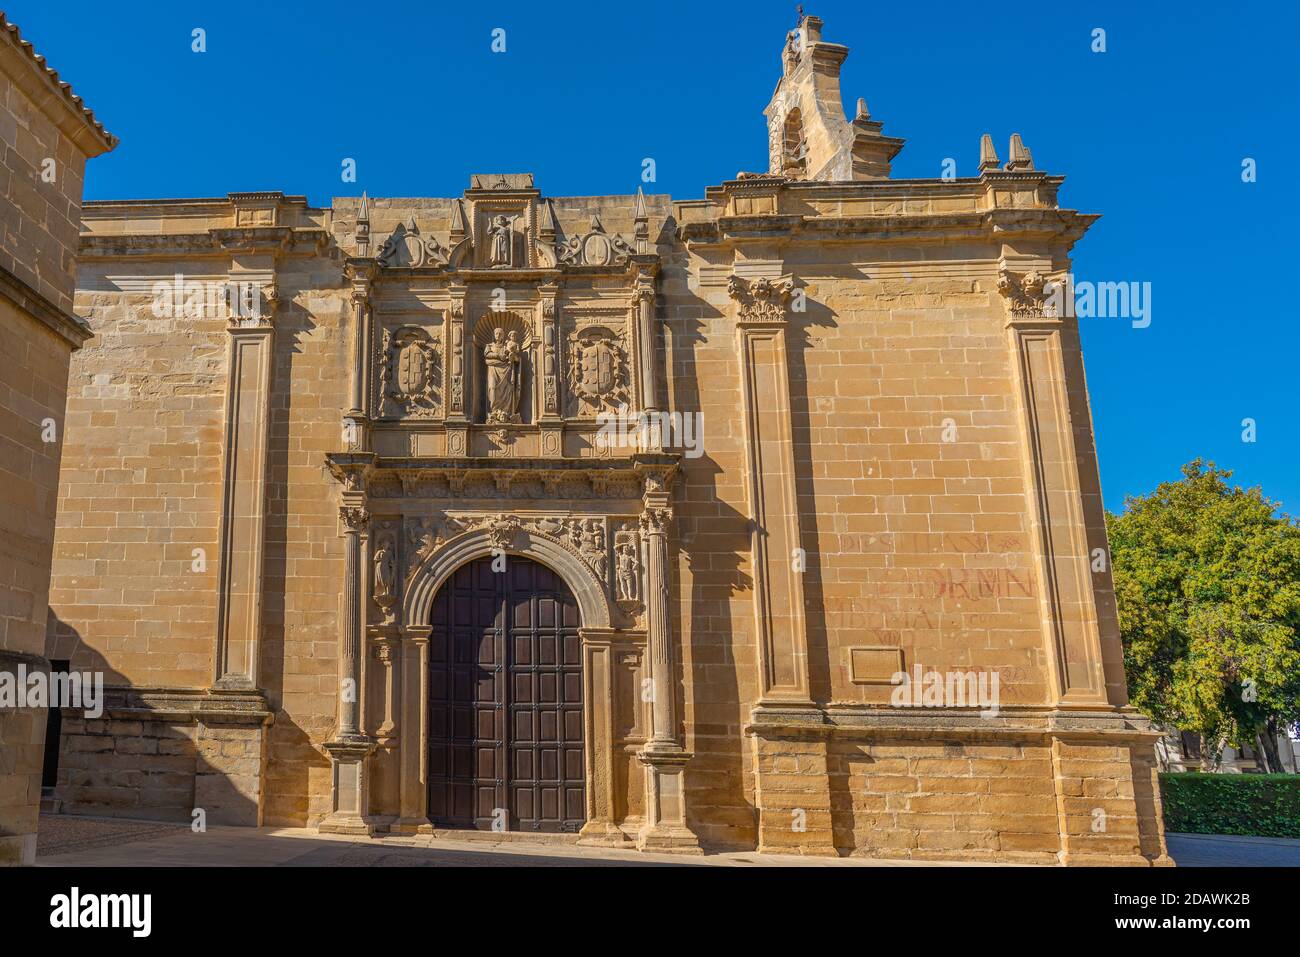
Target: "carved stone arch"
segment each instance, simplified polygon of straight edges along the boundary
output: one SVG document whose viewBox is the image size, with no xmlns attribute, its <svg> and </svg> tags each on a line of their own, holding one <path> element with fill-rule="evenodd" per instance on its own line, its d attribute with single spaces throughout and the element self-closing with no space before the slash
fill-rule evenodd
<svg viewBox="0 0 1300 957">
<path fill-rule="evenodd" d="M 433 551 L 413 569 L 403 591 L 403 620 L 409 629 L 430 629 L 433 602 L 438 591 L 457 568 L 474 559 L 491 556 L 500 545 L 493 541 L 491 528 L 477 528 L 458 535 Z M 586 563 L 564 546 L 542 535 L 522 529 L 515 533 L 513 542 L 503 549 L 507 554 L 530 558 L 548 567 L 563 579 L 577 600 L 583 628 L 610 628 L 612 616 L 606 587 Z"/>
</svg>

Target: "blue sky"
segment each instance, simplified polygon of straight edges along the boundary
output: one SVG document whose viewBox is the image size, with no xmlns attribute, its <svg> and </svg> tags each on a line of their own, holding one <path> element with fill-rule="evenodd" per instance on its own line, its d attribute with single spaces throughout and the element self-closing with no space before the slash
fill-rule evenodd
<svg viewBox="0 0 1300 957">
<path fill-rule="evenodd" d="M 990 131 L 1004 160 L 1009 133 L 1022 132 L 1039 168 L 1066 175 L 1061 204 L 1104 216 L 1076 248 L 1076 279 L 1152 283 L 1152 324 L 1139 330 L 1123 319 L 1080 319 L 1107 506 L 1151 489 L 1197 455 L 1211 458 L 1300 514 L 1300 313 L 1292 297 L 1297 258 L 1295 169 L 1300 115 L 1294 40 L 1300 17 L 1291 4 L 875 4 L 821 0 L 804 6 L 825 21 L 824 39 L 852 48 L 842 74 L 846 107 L 863 95 L 888 134 L 909 140 L 894 166 L 896 177 L 937 177 L 946 157 L 956 159 L 958 175 L 975 175 L 979 134 Z M 645 156 L 656 160 L 655 191 L 689 199 L 740 170 L 766 168 L 765 106 L 779 75 L 782 39 L 794 20 L 794 3 L 277 3 L 124 3 L 12 0 L 6 12 L 123 143 L 89 167 L 88 199 L 203 196 L 276 188 L 324 205 L 335 195 L 442 196 L 459 194 L 474 171 L 531 171 L 550 195 L 634 192 Z M 357 184 L 340 181 L 342 158 L 357 160 Z M 206 30 L 207 53 L 191 52 L 191 30 Z M 1241 182 L 1245 157 L 1257 161 L 1257 183 Z M 1106 53 L 1091 52 L 1093 29 L 1106 30 Z M 506 53 L 490 50 L 495 28 L 505 29 Z M 1256 421 L 1256 442 L 1241 441 L 1245 418 Z"/>
</svg>

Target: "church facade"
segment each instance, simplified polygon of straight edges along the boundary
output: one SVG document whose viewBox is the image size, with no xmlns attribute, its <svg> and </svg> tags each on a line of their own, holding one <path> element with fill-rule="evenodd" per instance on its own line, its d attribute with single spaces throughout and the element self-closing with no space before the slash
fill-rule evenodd
<svg viewBox="0 0 1300 957">
<path fill-rule="evenodd" d="M 771 165 L 678 201 L 659 194 L 555 198 L 531 174 L 474 174 L 460 197 L 431 199 L 341 198 L 325 209 L 277 191 L 192 200 L 92 202 L 85 205 L 76 306 L 95 336 L 73 359 L 46 656 L 108 677 L 104 715 L 64 714 L 55 796 L 63 811 L 313 827 L 380 836 L 463 828 L 569 834 L 578 842 L 690 853 L 719 848 L 829 855 L 1067 863 L 1166 863 L 1149 723 L 1128 707 L 1089 408 L 1075 320 L 1052 306 L 1072 248 L 1095 217 L 1059 206 L 1062 177 L 1040 172 L 1017 136 L 1003 165 L 986 136 L 974 178 L 891 180 L 890 163 L 903 145 L 860 105 L 851 121 L 840 104 L 839 68 L 848 53 L 807 16 L 782 50 L 782 75 L 767 113 Z"/>
</svg>

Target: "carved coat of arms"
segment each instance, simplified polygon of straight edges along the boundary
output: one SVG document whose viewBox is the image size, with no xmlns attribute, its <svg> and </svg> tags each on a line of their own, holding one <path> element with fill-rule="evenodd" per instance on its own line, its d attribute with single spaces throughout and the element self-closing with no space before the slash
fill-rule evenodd
<svg viewBox="0 0 1300 957">
<path fill-rule="evenodd" d="M 390 334 L 385 329 L 385 338 L 388 342 L 381 382 L 386 409 L 396 406 L 399 415 L 426 417 L 436 414 L 439 406 L 436 386 L 438 375 L 438 354 L 429 336 L 423 329 L 408 326 L 396 330 Z"/>
<path fill-rule="evenodd" d="M 579 414 L 591 414 L 614 409 L 628 402 L 625 354 L 612 333 L 603 329 L 589 329 L 576 336 L 571 344 L 570 375 L 570 389 L 580 402 Z"/>
</svg>

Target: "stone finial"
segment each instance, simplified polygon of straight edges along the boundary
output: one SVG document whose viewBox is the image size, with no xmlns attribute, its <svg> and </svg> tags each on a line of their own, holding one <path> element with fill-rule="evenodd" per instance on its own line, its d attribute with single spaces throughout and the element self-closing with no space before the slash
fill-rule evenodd
<svg viewBox="0 0 1300 957">
<path fill-rule="evenodd" d="M 357 219 L 355 237 L 359 256 L 366 257 L 369 253 L 370 231 L 368 196 L 364 190 Z"/>
<path fill-rule="evenodd" d="M 461 201 L 456 198 L 453 202 L 450 223 L 450 234 L 449 241 L 453 247 L 458 243 L 465 239 L 468 232 L 468 225 Z"/>
<path fill-rule="evenodd" d="M 999 167 L 1000 161 L 995 149 L 991 135 L 986 133 L 981 136 L 979 163 L 978 167 L 979 171 L 994 170 Z"/>
<path fill-rule="evenodd" d="M 1034 169 L 1031 152 L 1023 143 L 1020 134 L 1014 133 L 1011 137 L 1009 151 L 1009 159 L 1005 168 L 1010 171 L 1026 170 L 1030 171 Z"/>
<path fill-rule="evenodd" d="M 870 120 L 870 115 L 865 97 L 857 97 L 856 107 L 855 120 Z"/>
<path fill-rule="evenodd" d="M 538 201 L 538 235 L 543 241 L 548 243 L 553 242 L 557 232 L 557 227 L 553 209 L 550 200 L 543 198 Z"/>
<path fill-rule="evenodd" d="M 648 217 L 643 190 L 638 186 L 634 207 L 634 237 L 636 252 L 642 254 L 649 252 L 649 236 Z"/>
</svg>

